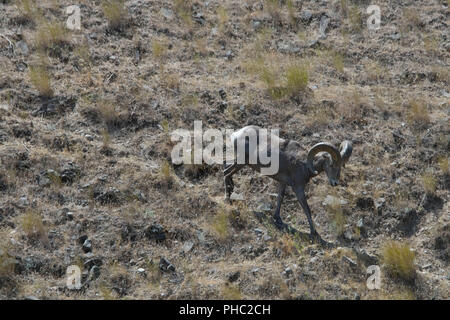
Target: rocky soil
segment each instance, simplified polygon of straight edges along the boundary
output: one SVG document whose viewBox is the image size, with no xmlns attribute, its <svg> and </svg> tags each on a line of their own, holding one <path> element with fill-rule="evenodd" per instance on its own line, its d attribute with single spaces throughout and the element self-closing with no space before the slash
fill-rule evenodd
<svg viewBox="0 0 450 320">
<path fill-rule="evenodd" d="M 30 15 L 21 1 L 0 0 L 0 299 L 448 299 L 450 286 L 449 249 L 450 236 L 448 155 L 450 150 L 449 103 L 449 2 L 441 0 L 374 1 L 381 9 L 381 29 L 369 30 L 366 23 L 369 1 L 270 1 L 256 0 L 166 1 L 128 0 L 117 24 L 108 21 L 102 1 L 78 1 L 81 12 L 81 30 L 66 30 L 60 39 L 48 25 L 66 24 L 66 9 L 73 1 L 38 1 Z M 236 190 L 245 200 L 225 204 L 222 166 L 174 165 L 171 161 L 170 131 L 180 128 L 192 130 L 194 120 L 202 120 L 204 128 L 237 129 L 249 124 L 281 129 L 281 136 L 299 141 L 304 147 L 303 159 L 309 147 L 320 141 L 340 142 L 345 139 L 353 141 L 353 154 L 341 175 L 341 185 L 332 188 L 323 173 L 311 181 L 306 192 L 318 232 L 336 246 L 325 249 L 303 237 L 277 230 L 268 218 L 276 203 L 276 182 L 244 168 L 235 178 Z M 382 249 L 391 239 L 410 245 L 415 255 L 414 276 L 406 280 L 388 271 Z M 283 72 L 292 64 L 303 65 L 309 76 L 307 87 L 289 96 L 274 97 L 272 89 L 284 86 Z M 293 193 L 289 190 L 280 213 L 286 224 L 304 233 L 309 232 L 307 220 Z M 82 271 L 82 288 L 71 291 L 66 285 L 66 269 L 74 264 Z M 366 269 L 370 265 L 381 266 L 381 288 L 368 290 Z M 50 80 L 51 92 L 40 89 L 46 77 L 33 80 L 32 69 L 39 65 Z M 44 42 L 47 35 L 57 40 Z"/>
</svg>

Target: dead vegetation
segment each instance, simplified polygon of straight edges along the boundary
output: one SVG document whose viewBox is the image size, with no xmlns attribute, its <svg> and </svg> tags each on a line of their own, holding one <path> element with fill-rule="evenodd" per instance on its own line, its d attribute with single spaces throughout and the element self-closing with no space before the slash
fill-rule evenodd
<svg viewBox="0 0 450 320">
<path fill-rule="evenodd" d="M 0 298 L 87 299 L 357 299 L 446 299 L 448 266 L 448 150 L 448 52 L 444 34 L 445 14 L 442 1 L 407 5 L 382 1 L 382 28 L 375 32 L 366 29 L 366 3 L 344 0 L 331 2 L 266 0 L 238 2 L 222 1 L 84 1 L 82 5 L 82 31 L 67 30 L 65 9 L 73 2 L 3 1 L 0 22 L 0 167 Z M 301 142 L 304 152 L 318 141 L 353 140 L 354 148 L 352 159 L 341 172 L 341 185 L 331 189 L 323 174 L 313 178 L 307 191 L 315 225 L 327 241 L 334 241 L 341 250 L 323 248 L 300 236 L 277 230 L 268 218 L 275 208 L 276 186 L 266 177 L 261 177 L 249 170 L 235 176 L 236 193 L 244 198 L 225 205 L 221 166 L 172 164 L 170 132 L 180 128 L 192 130 L 193 120 L 202 120 L 204 128 L 225 129 L 254 124 L 267 128 L 281 128 L 281 136 Z M 292 192 L 285 197 L 281 214 L 288 225 L 304 233 L 309 226 Z M 74 263 L 80 267 L 88 284 L 80 294 L 64 287 L 65 269 Z M 368 263 L 382 266 L 381 290 L 366 290 Z M 322 37 L 318 30 L 326 17 L 330 19 Z M 357 253 L 346 248 L 362 248 L 366 253 Z M 334 199 L 326 205 L 327 195 Z"/>
</svg>

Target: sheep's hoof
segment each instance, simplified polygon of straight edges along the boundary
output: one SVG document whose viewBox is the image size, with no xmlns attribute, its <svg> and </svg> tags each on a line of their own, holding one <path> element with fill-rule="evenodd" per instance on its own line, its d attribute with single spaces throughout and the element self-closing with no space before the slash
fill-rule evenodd
<svg viewBox="0 0 450 320">
<path fill-rule="evenodd" d="M 277 218 L 275 217 L 273 218 L 274 222 L 274 225 L 280 230 L 282 230 L 284 228 L 284 224 L 281 218 Z"/>
</svg>

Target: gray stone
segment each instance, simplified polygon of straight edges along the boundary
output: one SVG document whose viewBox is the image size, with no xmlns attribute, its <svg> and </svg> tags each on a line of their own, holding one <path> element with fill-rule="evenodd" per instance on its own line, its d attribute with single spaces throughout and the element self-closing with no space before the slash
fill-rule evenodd
<svg viewBox="0 0 450 320">
<path fill-rule="evenodd" d="M 194 245 L 194 243 L 190 241 L 186 242 L 183 246 L 182 250 L 184 250 L 182 251 L 186 253 L 190 251 L 191 251 Z"/>
<path fill-rule="evenodd" d="M 321 38 L 325 38 L 326 36 L 326 30 L 328 26 L 330 20 L 327 16 L 323 15 L 321 18 L 319 26 L 319 31 Z"/>
<path fill-rule="evenodd" d="M 174 14 L 172 10 L 164 8 L 161 8 L 160 13 L 163 16 L 167 19 L 170 20 L 172 20 L 174 16 Z"/>
<path fill-rule="evenodd" d="M 26 56 L 29 55 L 29 49 L 27 45 L 24 41 L 20 41 L 16 43 L 16 47 L 19 49 L 20 53 Z"/>
</svg>

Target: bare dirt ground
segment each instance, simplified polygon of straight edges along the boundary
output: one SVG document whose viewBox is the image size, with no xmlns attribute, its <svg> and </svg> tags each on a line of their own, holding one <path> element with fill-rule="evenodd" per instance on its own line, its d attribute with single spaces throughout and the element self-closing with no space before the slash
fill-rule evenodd
<svg viewBox="0 0 450 320">
<path fill-rule="evenodd" d="M 122 7 L 118 1 L 79 1 L 81 30 L 66 29 L 67 9 L 74 1 L 0 1 L 0 298 L 5 299 L 386 299 L 448 299 L 450 286 L 449 251 L 449 96 L 449 2 L 440 0 L 407 1 L 376 1 L 381 13 L 381 29 L 370 31 L 366 23 L 369 1 L 281 1 L 259 0 L 163 1 L 129 0 Z M 328 249 L 276 229 L 267 218 L 275 207 L 276 182 L 245 169 L 234 177 L 237 192 L 246 200 L 225 204 L 222 167 L 203 165 L 172 165 L 170 132 L 179 128 L 193 130 L 193 120 L 202 120 L 204 128 L 237 129 L 249 124 L 281 129 L 281 136 L 301 142 L 305 151 L 319 141 L 339 142 L 346 139 L 353 141 L 353 155 L 342 172 L 340 186 L 330 187 L 324 173 L 311 181 L 306 192 L 318 232 L 337 247 Z M 280 213 L 287 224 L 303 232 L 309 232 L 307 220 L 293 193 L 289 190 Z M 82 273 L 82 289 L 72 291 L 66 287 L 66 270 L 69 265 L 78 265 Z M 370 264 L 381 267 L 380 290 L 368 290 L 366 269 Z M 288 92 L 290 71 L 300 69 L 309 76 Z M 388 244 L 398 246 L 389 252 Z"/>
</svg>

